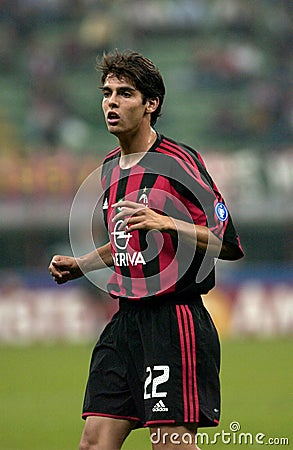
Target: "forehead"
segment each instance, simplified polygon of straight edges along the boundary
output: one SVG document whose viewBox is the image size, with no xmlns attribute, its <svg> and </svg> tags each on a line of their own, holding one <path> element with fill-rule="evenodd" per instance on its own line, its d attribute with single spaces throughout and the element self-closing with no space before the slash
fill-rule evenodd
<svg viewBox="0 0 293 450">
<path fill-rule="evenodd" d="M 113 74 L 109 74 L 106 78 L 103 85 L 104 87 L 109 86 L 122 87 L 130 87 L 136 89 L 136 87 L 133 81 L 130 79 L 126 77 L 122 76 L 118 78 L 117 75 Z"/>
</svg>

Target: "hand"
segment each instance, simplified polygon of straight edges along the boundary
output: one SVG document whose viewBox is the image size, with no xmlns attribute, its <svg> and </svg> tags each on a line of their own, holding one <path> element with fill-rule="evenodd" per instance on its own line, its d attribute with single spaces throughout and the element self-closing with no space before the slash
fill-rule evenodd
<svg viewBox="0 0 293 450">
<path fill-rule="evenodd" d="M 123 221 L 119 227 L 120 231 L 125 228 L 127 232 L 131 232 L 133 230 L 139 230 L 139 229 L 148 231 L 150 230 L 169 231 L 172 227 L 173 222 L 171 218 L 158 213 L 151 209 L 145 206 L 140 203 L 129 201 L 121 201 L 112 205 L 114 208 L 118 208 L 121 210 L 112 218 L 113 222 Z"/>
<path fill-rule="evenodd" d="M 58 284 L 63 284 L 70 280 L 76 279 L 82 276 L 83 273 L 79 266 L 77 261 L 75 257 L 55 255 L 52 259 L 48 268 L 54 280 Z"/>
</svg>

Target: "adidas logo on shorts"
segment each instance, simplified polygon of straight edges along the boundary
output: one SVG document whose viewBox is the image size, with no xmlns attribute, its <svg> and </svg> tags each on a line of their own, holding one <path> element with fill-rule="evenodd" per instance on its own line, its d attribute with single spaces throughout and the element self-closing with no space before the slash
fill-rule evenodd
<svg viewBox="0 0 293 450">
<path fill-rule="evenodd" d="M 165 405 L 161 399 L 158 403 L 156 403 L 152 409 L 153 412 L 159 412 L 168 411 L 168 409 Z"/>
</svg>

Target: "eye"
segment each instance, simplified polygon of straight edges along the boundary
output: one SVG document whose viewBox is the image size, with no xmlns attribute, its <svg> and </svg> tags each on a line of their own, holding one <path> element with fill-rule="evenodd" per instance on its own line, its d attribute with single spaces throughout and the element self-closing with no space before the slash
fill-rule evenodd
<svg viewBox="0 0 293 450">
<path fill-rule="evenodd" d="M 128 91 L 124 91 L 123 93 L 122 91 L 122 96 L 126 98 L 127 98 L 131 97 L 131 93 Z"/>
<path fill-rule="evenodd" d="M 105 98 L 109 98 L 111 94 L 109 93 L 111 92 L 105 91 L 103 93 L 103 97 Z"/>
</svg>

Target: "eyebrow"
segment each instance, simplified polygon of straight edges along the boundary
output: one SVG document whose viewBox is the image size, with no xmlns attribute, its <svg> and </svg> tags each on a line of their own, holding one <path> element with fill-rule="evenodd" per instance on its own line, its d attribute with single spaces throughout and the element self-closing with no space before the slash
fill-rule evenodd
<svg viewBox="0 0 293 450">
<path fill-rule="evenodd" d="M 117 91 L 119 92 L 128 91 L 136 91 L 138 90 L 133 87 L 129 86 L 122 86 L 118 87 Z M 99 89 L 103 91 L 112 91 L 112 88 L 108 86 L 100 86 Z"/>
</svg>

